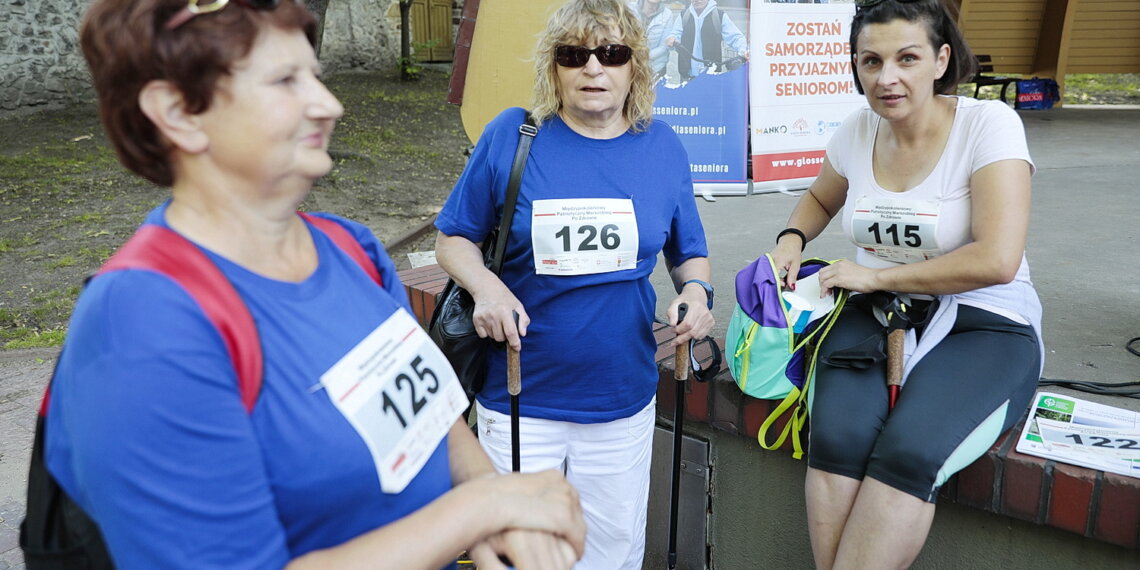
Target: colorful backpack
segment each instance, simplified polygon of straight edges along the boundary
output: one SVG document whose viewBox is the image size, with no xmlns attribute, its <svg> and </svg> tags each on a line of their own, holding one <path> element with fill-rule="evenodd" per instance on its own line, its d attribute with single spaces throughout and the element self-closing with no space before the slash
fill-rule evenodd
<svg viewBox="0 0 1140 570">
<path fill-rule="evenodd" d="M 263 367 L 260 337 L 248 308 L 230 282 L 205 253 L 190 241 L 173 231 L 160 226 L 147 224 L 142 226 L 100 269 L 95 275 L 126 269 L 143 269 L 165 275 L 183 287 L 198 304 L 222 336 L 236 373 L 240 397 L 247 412 L 252 413 L 260 391 Z M 66 494 L 46 468 L 45 459 L 45 429 L 51 385 L 49 381 L 37 419 L 28 479 L 27 513 L 20 527 L 20 543 L 28 570 L 110 569 L 114 568 L 97 524 Z M 299 215 L 328 237 L 355 261 L 381 287 L 382 279 L 373 260 L 355 238 L 343 226 L 332 220 L 298 212 Z"/>
<path fill-rule="evenodd" d="M 789 324 L 790 310 L 782 298 L 783 288 L 770 255 L 764 255 L 738 272 L 735 283 L 736 304 L 728 326 L 726 344 L 730 371 L 743 393 L 759 399 L 783 400 L 760 427 L 757 438 L 763 448 L 773 450 L 779 448 L 792 434 L 793 456 L 798 459 L 803 455 L 800 433 L 807 420 L 807 408 L 804 404 L 815 370 L 815 362 L 820 342 L 833 325 L 847 299 L 847 291 L 836 291 L 835 305 L 826 315 L 810 322 L 797 334 Z M 816 258 L 803 260 L 798 273 L 799 280 L 812 275 L 831 262 Z M 792 415 L 775 441 L 769 443 L 767 434 L 777 419 L 790 409 Z"/>
</svg>

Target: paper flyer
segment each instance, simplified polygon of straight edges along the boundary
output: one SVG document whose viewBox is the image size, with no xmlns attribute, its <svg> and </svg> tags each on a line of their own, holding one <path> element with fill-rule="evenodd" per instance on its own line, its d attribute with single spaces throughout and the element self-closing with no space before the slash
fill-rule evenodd
<svg viewBox="0 0 1140 570">
<path fill-rule="evenodd" d="M 1039 392 L 1035 395 L 1033 407 L 1016 446 L 1017 452 L 1127 476 L 1140 478 L 1140 413 L 1055 393 Z"/>
</svg>

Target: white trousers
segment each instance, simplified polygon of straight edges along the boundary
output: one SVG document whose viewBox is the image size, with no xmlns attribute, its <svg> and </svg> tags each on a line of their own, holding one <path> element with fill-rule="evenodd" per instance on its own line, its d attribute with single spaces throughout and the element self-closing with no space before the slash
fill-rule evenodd
<svg viewBox="0 0 1140 570">
<path fill-rule="evenodd" d="M 655 423 L 655 401 L 633 416 L 605 423 L 586 424 L 520 417 L 521 472 L 535 472 L 550 469 L 560 469 L 579 493 L 587 525 L 587 541 L 585 554 L 574 570 L 640 570 L 643 564 L 653 431 Z M 489 410 L 476 402 L 479 441 L 499 472 L 509 472 L 512 466 L 510 416 Z"/>
</svg>

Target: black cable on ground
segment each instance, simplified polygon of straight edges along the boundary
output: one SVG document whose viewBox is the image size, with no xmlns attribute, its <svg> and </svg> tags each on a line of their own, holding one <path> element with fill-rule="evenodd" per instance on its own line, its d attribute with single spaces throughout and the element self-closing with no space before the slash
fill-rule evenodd
<svg viewBox="0 0 1140 570">
<path fill-rule="evenodd" d="M 1117 396 L 1140 399 L 1140 382 L 1112 383 L 1095 382 L 1059 379 L 1053 379 L 1041 378 L 1038 384 L 1040 386 L 1056 386 L 1089 393 L 1113 396 Z"/>
<path fill-rule="evenodd" d="M 1103 395 L 1117 396 L 1140 399 L 1140 382 L 1112 383 L 1095 382 L 1059 379 L 1040 378 L 1038 386 L 1053 386 L 1062 387 L 1084 392 Z M 1140 351 L 1132 345 L 1140 341 L 1140 337 L 1135 337 L 1126 342 L 1125 346 L 1126 350 L 1136 356 L 1140 356 Z"/>
</svg>

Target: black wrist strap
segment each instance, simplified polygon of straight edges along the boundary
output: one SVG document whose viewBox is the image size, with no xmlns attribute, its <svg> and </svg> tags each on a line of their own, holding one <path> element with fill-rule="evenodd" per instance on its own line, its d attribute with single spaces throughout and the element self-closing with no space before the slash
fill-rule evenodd
<svg viewBox="0 0 1140 570">
<path fill-rule="evenodd" d="M 789 227 L 785 229 L 778 233 L 776 240 L 777 244 L 784 235 L 793 234 L 797 236 L 801 239 L 801 252 L 806 249 L 807 239 L 805 235 L 801 230 L 794 228 Z"/>
<path fill-rule="evenodd" d="M 522 177 L 533 138 L 538 134 L 538 129 L 529 110 L 524 123 L 519 128 L 520 137 L 509 178 L 504 204 L 503 213 L 498 229 L 492 263 L 489 269 L 498 276 L 501 271 L 506 244 L 515 210 Z"/>
</svg>

